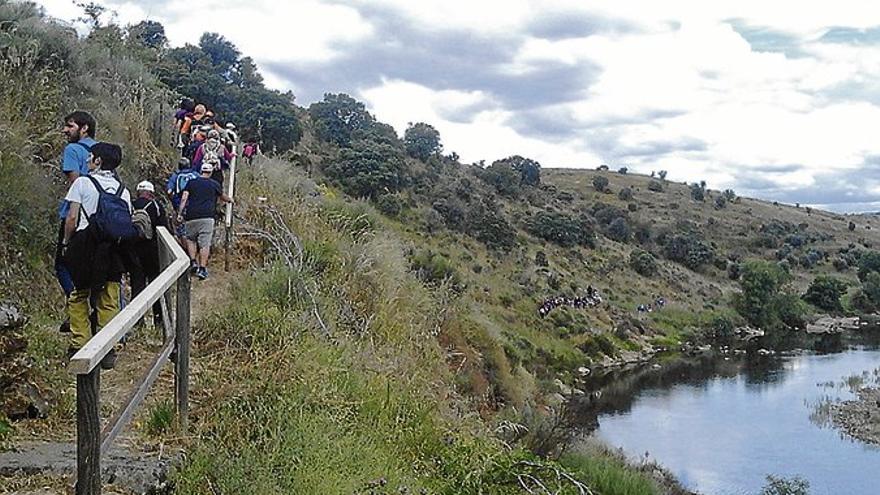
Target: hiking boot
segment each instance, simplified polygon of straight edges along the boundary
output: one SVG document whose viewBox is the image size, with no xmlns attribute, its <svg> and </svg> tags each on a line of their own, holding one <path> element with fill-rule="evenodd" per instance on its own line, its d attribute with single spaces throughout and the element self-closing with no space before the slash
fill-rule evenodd
<svg viewBox="0 0 880 495">
<path fill-rule="evenodd" d="M 100 365 L 101 369 L 106 370 L 110 370 L 114 369 L 117 358 L 117 354 L 115 349 L 111 349 L 105 357 L 101 360 Z"/>
<path fill-rule="evenodd" d="M 62 333 L 70 333 L 71 331 L 70 326 L 70 322 L 69 318 L 67 318 L 60 324 L 58 330 Z"/>
<path fill-rule="evenodd" d="M 197 273 L 196 271 L 196 275 L 200 280 L 204 280 L 208 278 L 208 271 L 206 267 L 199 267 Z"/>
<path fill-rule="evenodd" d="M 197 275 L 199 267 L 196 261 L 195 260 L 191 260 L 190 267 L 190 273 L 194 275 Z"/>
<path fill-rule="evenodd" d="M 72 347 L 68 347 L 66 352 L 68 361 L 69 360 L 73 358 L 72 357 L 79 351 L 79 348 Z"/>
</svg>

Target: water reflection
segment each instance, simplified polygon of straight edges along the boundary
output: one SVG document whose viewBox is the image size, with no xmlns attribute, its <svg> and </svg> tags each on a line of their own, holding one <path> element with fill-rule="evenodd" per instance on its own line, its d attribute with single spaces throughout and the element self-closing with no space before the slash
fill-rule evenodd
<svg viewBox="0 0 880 495">
<path fill-rule="evenodd" d="M 660 359 L 658 368 L 647 366 L 628 371 L 615 371 L 587 379 L 588 388 L 602 392 L 575 405 L 582 417 L 596 417 L 600 426 L 596 434 L 634 458 L 643 458 L 645 452 L 669 468 L 689 487 L 705 493 L 735 494 L 759 492 L 767 474 L 786 476 L 802 475 L 810 481 L 814 493 L 874 494 L 878 478 L 875 471 L 880 462 L 880 450 L 841 437 L 837 430 L 816 427 L 826 423 L 827 401 L 850 395 L 860 376 L 865 380 L 874 376 L 862 374 L 880 367 L 879 339 L 872 337 L 861 341 L 862 347 L 852 348 L 848 338 L 814 339 L 823 353 L 795 354 L 758 357 L 733 356 Z M 848 350 L 836 353 L 827 351 L 839 345 Z"/>
</svg>

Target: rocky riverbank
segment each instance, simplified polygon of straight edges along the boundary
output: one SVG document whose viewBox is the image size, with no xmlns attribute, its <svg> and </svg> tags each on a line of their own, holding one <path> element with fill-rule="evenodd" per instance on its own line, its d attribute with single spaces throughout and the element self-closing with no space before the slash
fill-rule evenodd
<svg viewBox="0 0 880 495">
<path fill-rule="evenodd" d="M 855 439 L 876 445 L 880 445 L 880 388 L 863 388 L 857 391 L 857 400 L 844 401 L 831 405 L 831 418 L 835 426 L 839 428 Z"/>
</svg>

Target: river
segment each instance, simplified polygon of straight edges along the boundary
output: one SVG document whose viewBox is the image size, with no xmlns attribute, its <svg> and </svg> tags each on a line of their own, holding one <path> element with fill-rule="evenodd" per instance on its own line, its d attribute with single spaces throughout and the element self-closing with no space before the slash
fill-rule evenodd
<svg viewBox="0 0 880 495">
<path fill-rule="evenodd" d="M 873 343 L 851 347 L 829 354 L 801 353 L 767 357 L 720 356 L 669 360 L 629 372 L 619 372 L 596 379 L 603 392 L 594 412 L 598 413 L 599 427 L 595 434 L 611 446 L 621 448 L 629 458 L 638 461 L 647 457 L 669 469 L 686 487 L 704 494 L 734 495 L 759 494 L 768 474 L 787 477 L 799 476 L 810 483 L 812 495 L 832 494 L 863 495 L 880 493 L 880 448 L 850 439 L 827 423 L 822 406 L 830 400 L 853 398 L 852 386 L 862 382 L 877 382 L 880 365 L 880 347 Z"/>
</svg>

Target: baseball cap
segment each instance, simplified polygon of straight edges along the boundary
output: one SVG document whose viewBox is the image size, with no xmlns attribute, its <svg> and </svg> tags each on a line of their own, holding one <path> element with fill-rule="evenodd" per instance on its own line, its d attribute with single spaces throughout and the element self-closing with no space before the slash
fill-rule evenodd
<svg viewBox="0 0 880 495">
<path fill-rule="evenodd" d="M 153 184 L 149 181 L 143 181 L 139 183 L 138 182 L 136 190 L 139 191 L 147 191 L 152 193 L 156 192 L 155 191 Z"/>
<path fill-rule="evenodd" d="M 200 168 L 201 172 L 205 173 L 206 172 L 213 172 L 214 168 L 214 167 L 211 163 L 207 163 L 207 162 L 202 164 Z"/>
</svg>

